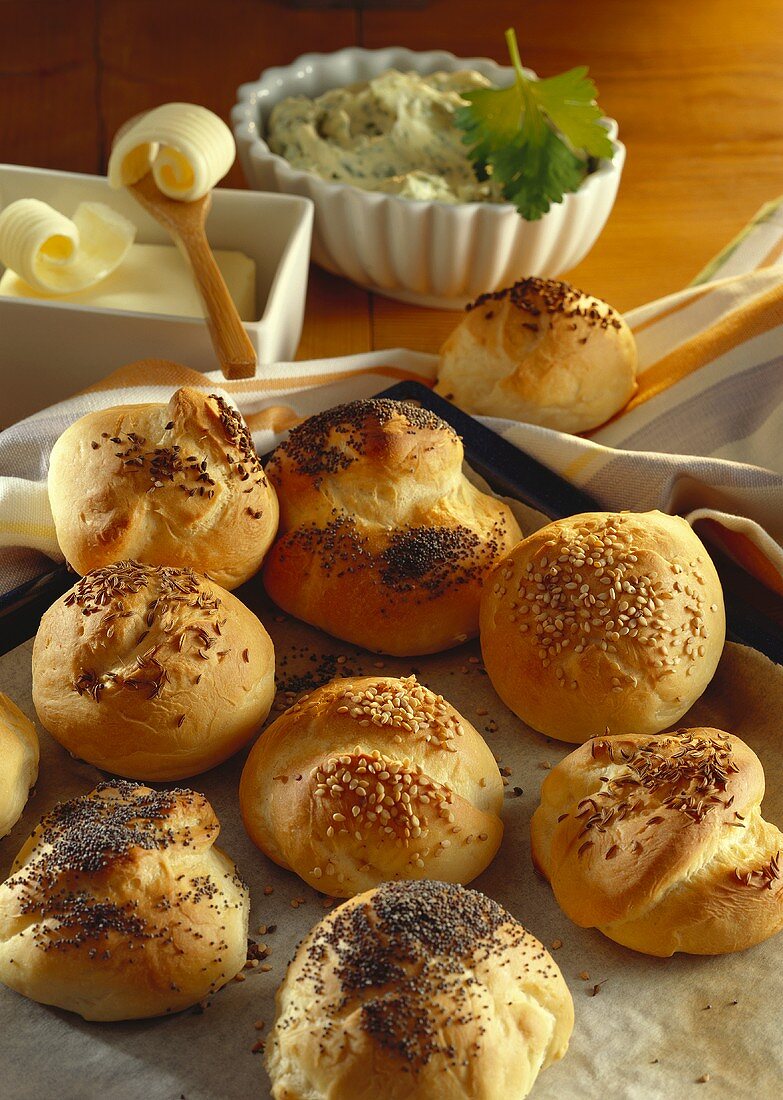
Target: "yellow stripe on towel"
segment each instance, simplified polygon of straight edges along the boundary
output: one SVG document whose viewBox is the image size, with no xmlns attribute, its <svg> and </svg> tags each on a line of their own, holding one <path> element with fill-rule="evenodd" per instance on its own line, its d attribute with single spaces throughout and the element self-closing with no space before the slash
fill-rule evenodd
<svg viewBox="0 0 783 1100">
<path fill-rule="evenodd" d="M 143 359 L 119 367 L 105 378 L 80 392 L 93 393 L 120 388 L 172 385 L 173 387 L 188 386 L 204 387 L 206 383 L 215 386 L 202 373 L 172 361 L 163 359 Z"/>
<path fill-rule="evenodd" d="M 347 380 L 354 377 L 365 376 L 383 376 L 399 380 L 415 380 L 431 388 L 434 383 L 430 380 L 423 378 L 420 374 L 390 365 L 361 367 L 330 373 L 291 376 L 268 379 L 261 377 L 232 381 L 220 381 L 220 387 L 230 394 L 245 393 L 257 393 L 261 395 L 267 392 L 282 390 L 303 390 Z"/>
<path fill-rule="evenodd" d="M 776 286 L 731 313 L 714 326 L 705 330 L 639 375 L 639 389 L 619 415 L 624 415 L 748 340 L 768 332 L 783 324 L 783 287 Z"/>
<path fill-rule="evenodd" d="M 765 268 L 770 266 L 774 266 L 783 255 L 783 239 L 776 243 L 762 259 L 757 266 L 757 269 Z"/>
<path fill-rule="evenodd" d="M 55 539 L 56 537 L 54 524 L 35 524 L 27 522 L 13 522 L 15 523 L 2 522 L 0 525 L 0 531 L 9 534 L 30 536 L 36 539 Z"/>
<path fill-rule="evenodd" d="M 699 524 L 708 527 L 712 538 L 722 544 L 742 567 L 767 587 L 783 597 L 783 578 L 771 561 L 755 543 L 742 532 L 728 528 L 715 519 L 701 517 Z"/>
</svg>

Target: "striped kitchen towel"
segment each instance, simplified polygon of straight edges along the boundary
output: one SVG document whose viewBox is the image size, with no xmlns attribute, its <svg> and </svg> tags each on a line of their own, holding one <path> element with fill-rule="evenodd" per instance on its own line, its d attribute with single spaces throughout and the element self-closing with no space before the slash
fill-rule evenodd
<svg viewBox="0 0 783 1100">
<path fill-rule="evenodd" d="M 687 289 L 628 313 L 640 354 L 639 388 L 627 407 L 611 421 L 585 438 L 500 419 L 481 418 L 489 427 L 587 491 L 609 509 L 660 509 L 683 515 L 773 590 L 783 592 L 783 200 L 766 206 L 734 242 Z M 0 433 L 0 597 L 51 568 L 51 559 L 60 560 L 46 490 L 47 457 L 58 435 L 84 412 L 112 405 L 167 400 L 174 388 L 185 383 L 224 394 L 245 415 L 260 453 L 270 450 L 290 427 L 312 413 L 349 399 L 371 396 L 401 379 L 433 380 L 437 357 L 396 349 L 337 359 L 272 365 L 257 379 L 229 381 L 164 361 L 147 361 L 124 367 L 87 392 L 45 410 Z"/>
</svg>

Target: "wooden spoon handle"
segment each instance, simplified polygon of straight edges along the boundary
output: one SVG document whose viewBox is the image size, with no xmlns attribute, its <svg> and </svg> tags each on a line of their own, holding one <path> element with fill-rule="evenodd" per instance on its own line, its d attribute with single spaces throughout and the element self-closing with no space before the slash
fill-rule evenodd
<svg viewBox="0 0 783 1100">
<path fill-rule="evenodd" d="M 244 328 L 236 308 L 204 234 L 182 232 L 180 239 L 194 273 L 198 289 L 207 313 L 207 323 L 213 345 L 224 375 L 228 379 L 248 378 L 255 376 L 257 364 L 257 354 Z"/>
</svg>

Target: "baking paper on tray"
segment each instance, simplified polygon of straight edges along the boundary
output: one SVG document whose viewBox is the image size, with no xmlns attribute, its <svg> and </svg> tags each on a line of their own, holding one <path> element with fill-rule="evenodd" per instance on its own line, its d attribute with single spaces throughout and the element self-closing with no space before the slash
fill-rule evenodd
<svg viewBox="0 0 783 1100">
<path fill-rule="evenodd" d="M 275 640 L 279 687 L 293 690 L 343 674 L 416 675 L 453 703 L 485 736 L 507 774 L 504 842 L 493 864 L 473 885 L 497 899 L 548 946 L 563 972 L 575 1002 L 576 1021 L 571 1046 L 563 1061 L 541 1074 L 532 1094 L 535 1100 L 644 1100 L 667 1097 L 771 1097 L 779 1094 L 783 1062 L 780 1028 L 783 1023 L 783 935 L 736 956 L 653 959 L 620 947 L 593 930 L 576 928 L 560 911 L 547 884 L 533 872 L 528 827 L 546 771 L 571 750 L 526 728 L 497 698 L 482 667 L 477 641 L 433 657 L 406 659 L 373 656 L 283 616 L 267 603 L 257 578 L 237 593 L 262 619 Z M 270 952 L 259 966 L 215 995 L 207 1007 L 158 1020 L 113 1024 L 86 1023 L 75 1015 L 34 1003 L 0 987 L 0 1095 L 3 1100 L 182 1100 L 240 1100 L 270 1096 L 261 1053 L 251 1049 L 269 1031 L 274 1018 L 274 993 L 297 942 L 325 912 L 323 897 L 261 855 L 243 832 L 236 795 L 245 751 L 226 764 L 187 783 L 208 795 L 222 823 L 219 844 L 233 856 L 252 889 L 251 935 Z M 765 817 L 783 825 L 783 670 L 752 650 L 728 644 L 714 682 L 683 722 L 715 725 L 741 736 L 759 754 L 768 777 Z M 4 876 L 28 832 L 55 801 L 90 789 L 102 777 L 96 769 L 72 759 L 41 730 L 41 778 L 21 821 L 0 844 L 0 869 Z M 32 717 L 29 642 L 0 659 L 0 686 Z M 276 706 L 282 710 L 294 697 L 281 690 Z"/>
</svg>

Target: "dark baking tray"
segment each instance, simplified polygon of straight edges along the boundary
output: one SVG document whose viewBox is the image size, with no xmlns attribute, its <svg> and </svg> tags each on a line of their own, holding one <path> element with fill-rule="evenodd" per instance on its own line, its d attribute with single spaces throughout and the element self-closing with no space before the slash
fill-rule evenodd
<svg viewBox="0 0 783 1100">
<path fill-rule="evenodd" d="M 377 396 L 415 402 L 435 412 L 450 424 L 462 438 L 467 462 L 497 493 L 516 499 L 554 519 L 581 512 L 605 510 L 601 503 L 442 398 L 420 383 L 405 380 Z M 783 663 L 783 600 L 771 593 L 723 555 L 710 548 L 723 584 L 729 639 L 755 648 L 779 664 Z M 48 606 L 73 583 L 73 575 L 62 566 L 0 598 L 0 653 L 7 652 L 34 634 L 41 616 Z"/>
</svg>

